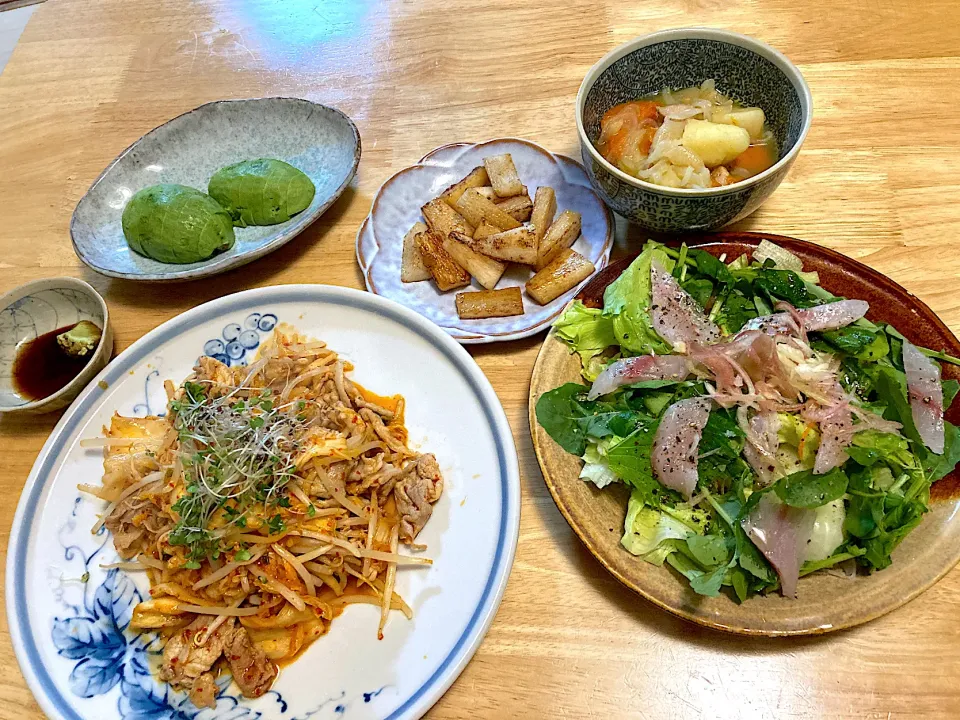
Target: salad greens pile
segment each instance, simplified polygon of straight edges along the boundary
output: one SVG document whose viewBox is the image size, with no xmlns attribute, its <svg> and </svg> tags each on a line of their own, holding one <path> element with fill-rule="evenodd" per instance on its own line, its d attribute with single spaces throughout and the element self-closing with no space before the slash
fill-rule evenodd
<svg viewBox="0 0 960 720">
<path fill-rule="evenodd" d="M 697 449 L 697 489 L 690 501 L 659 482 L 650 464 L 655 434 L 667 408 L 681 400 L 711 395 L 709 380 L 694 376 L 681 380 L 647 380 L 632 383 L 590 401 L 587 386 L 571 382 L 542 395 L 535 406 L 538 422 L 563 449 L 583 459 L 582 479 L 601 488 L 619 482 L 631 489 L 621 544 L 629 552 L 657 566 L 666 563 L 687 578 L 694 592 L 714 597 L 726 586 L 739 601 L 780 588 L 778 573 L 745 530 L 743 522 L 768 494 L 781 507 L 814 510 L 817 516 L 801 559 L 800 576 L 845 563 L 876 571 L 891 565 L 891 553 L 927 512 L 931 485 L 954 469 L 960 458 L 958 428 L 945 422 L 943 454 L 926 449 L 914 424 L 902 356 L 903 336 L 892 326 L 861 319 L 844 328 L 810 333 L 806 341 L 818 360 L 830 359 L 851 404 L 903 426 L 898 433 L 865 427 L 851 435 L 845 463 L 823 474 L 812 472 L 820 438 L 820 427 L 795 413 L 778 412 L 777 472 L 766 486 L 743 454 L 747 436 L 735 408 L 713 403 Z M 816 273 L 805 273 L 798 258 L 765 241 L 749 260 L 745 255 L 727 263 L 702 250 L 681 246 L 678 250 L 649 241 L 637 259 L 605 291 L 603 308 L 590 308 L 575 300 L 555 324 L 555 334 L 582 358 L 584 379 L 592 383 L 604 368 L 621 357 L 672 354 L 676 349 L 656 332 L 651 316 L 651 263 L 660 263 L 727 337 L 737 334 L 751 319 L 770 315 L 781 300 L 801 310 L 840 299 L 819 286 Z M 943 381 L 944 408 L 948 408 L 959 390 L 956 380 Z M 943 353 L 920 349 L 928 357 L 960 363 Z"/>
</svg>

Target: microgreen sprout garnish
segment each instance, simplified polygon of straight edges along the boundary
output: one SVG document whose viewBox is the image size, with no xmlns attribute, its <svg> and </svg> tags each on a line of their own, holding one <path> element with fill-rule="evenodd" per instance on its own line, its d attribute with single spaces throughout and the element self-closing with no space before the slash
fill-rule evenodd
<svg viewBox="0 0 960 720">
<path fill-rule="evenodd" d="M 247 518 L 253 508 L 290 508 L 290 502 L 283 489 L 296 472 L 297 440 L 307 428 L 305 416 L 296 414 L 303 402 L 276 403 L 269 389 L 258 390 L 243 385 L 224 388 L 217 384 L 219 394 L 211 396 L 209 383 L 187 382 L 179 399 L 169 403 L 180 440 L 180 459 L 184 468 L 185 492 L 173 507 L 180 518 L 170 535 L 170 544 L 187 546 L 188 569 L 221 553 L 224 537 L 247 526 Z M 283 517 L 274 511 L 267 524 L 272 535 L 284 532 Z"/>
</svg>

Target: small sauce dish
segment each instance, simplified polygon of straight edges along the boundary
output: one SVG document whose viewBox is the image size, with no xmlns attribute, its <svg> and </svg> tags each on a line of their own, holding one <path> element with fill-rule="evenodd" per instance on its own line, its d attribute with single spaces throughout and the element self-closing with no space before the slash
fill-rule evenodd
<svg viewBox="0 0 960 720">
<path fill-rule="evenodd" d="M 0 413 L 19 414 L 40 414 L 60 409 L 68 405 L 111 359 L 113 348 L 113 335 L 109 323 L 109 312 L 105 301 L 95 289 L 84 281 L 69 276 L 31 281 L 0 296 Z M 56 336 L 72 328 L 82 321 L 95 324 L 101 331 L 99 342 L 80 358 L 72 357 L 58 344 Z"/>
</svg>

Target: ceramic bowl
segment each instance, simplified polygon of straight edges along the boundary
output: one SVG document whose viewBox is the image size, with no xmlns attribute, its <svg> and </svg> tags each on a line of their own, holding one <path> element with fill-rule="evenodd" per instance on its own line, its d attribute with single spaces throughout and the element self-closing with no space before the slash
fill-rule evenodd
<svg viewBox="0 0 960 720">
<path fill-rule="evenodd" d="M 559 509 L 592 554 L 622 583 L 661 608 L 701 625 L 744 635 L 777 636 L 820 634 L 847 628 L 875 619 L 911 601 L 949 572 L 960 559 L 960 472 L 955 470 L 932 486 L 928 514 L 894 551 L 892 565 L 882 571 L 849 578 L 818 572 L 800 579 L 796 600 L 774 594 L 753 597 L 740 604 L 726 590 L 716 597 L 697 596 L 679 574 L 666 565 L 658 567 L 628 553 L 620 544 L 629 491 L 621 482 L 601 490 L 579 478 L 582 462 L 555 443 L 538 423 L 535 414 L 536 402 L 543 393 L 568 382 L 582 383 L 580 358 L 551 332 L 542 347 L 532 375 L 529 398 L 529 418 L 534 447 L 546 483 Z M 784 247 L 803 261 L 805 270 L 818 272 L 821 286 L 837 295 L 869 301 L 868 319 L 892 324 L 918 345 L 952 354 L 960 353 L 960 342 L 928 306 L 888 277 L 831 249 L 795 239 L 762 233 L 727 232 L 690 239 L 709 253 L 731 260 L 753 250 L 763 238 Z M 589 282 L 578 297 L 589 307 L 602 307 L 604 290 L 619 276 L 633 258 L 627 257 L 609 265 Z M 943 379 L 960 379 L 960 368 L 943 363 Z M 960 405 L 955 403 L 946 414 L 947 421 L 960 424 Z"/>
<path fill-rule="evenodd" d="M 113 338 L 107 305 L 101 296 L 87 283 L 71 277 L 61 277 L 33 281 L 21 286 L 0 297 L 0 360 L 0 412 L 14 414 L 42 414 L 67 406 L 110 360 L 113 348 Z M 28 400 L 17 393 L 12 383 L 12 370 L 18 347 L 22 343 L 59 328 L 75 324 L 86 319 L 104 329 L 101 340 L 93 355 L 80 373 L 59 391 L 38 400 Z"/>
<path fill-rule="evenodd" d="M 581 213 L 581 235 L 571 247 L 593 263 L 598 270 L 605 266 L 612 248 L 614 225 L 613 215 L 594 191 L 583 168 L 574 159 L 552 153 L 530 141 L 514 138 L 500 138 L 480 143 L 455 143 L 432 150 L 416 164 L 401 170 L 382 185 L 373 202 L 370 213 L 358 231 L 356 247 L 357 259 L 369 291 L 390 298 L 426 317 L 463 344 L 485 343 L 522 338 L 546 330 L 577 291 L 576 286 L 546 305 L 539 305 L 525 294 L 523 316 L 477 319 L 460 319 L 455 306 L 456 292 L 440 292 L 433 281 L 403 283 L 400 279 L 403 238 L 413 224 L 421 220 L 421 207 L 483 162 L 483 157 L 510 153 L 530 196 L 534 197 L 537 187 L 548 186 L 555 190 L 558 212 L 568 209 Z M 529 268 L 514 265 L 507 270 L 497 287 L 522 287 L 532 274 Z M 482 287 L 474 280 L 472 286 L 460 290 L 478 290 Z"/>
<path fill-rule="evenodd" d="M 120 154 L 98 178 L 76 206 L 70 229 L 75 251 L 82 261 L 98 272 L 108 276 L 141 281 L 174 281 L 207 277 L 252 261 L 286 244 L 324 213 L 340 196 L 354 176 L 361 154 L 360 136 L 354 123 L 339 110 L 298 98 L 261 98 L 241 100 L 226 100 L 205 104 L 152 130 Z M 178 183 L 206 191 L 211 175 L 226 165 L 257 157 L 283 160 L 303 171 L 313 182 L 317 191 L 310 206 L 287 222 L 278 225 L 235 228 L 236 243 L 230 250 L 192 264 L 167 264 L 139 255 L 130 249 L 122 233 L 121 216 L 128 199 L 139 190 L 158 183 Z"/>
<path fill-rule="evenodd" d="M 584 78 L 577 97 L 576 116 L 583 163 L 595 188 L 612 209 L 629 220 L 653 231 L 672 232 L 716 230 L 739 220 L 754 212 L 779 186 L 799 152 L 812 120 L 812 96 L 799 70 L 781 53 L 757 40 L 731 32 L 704 28 L 683 28 L 645 35 L 618 47 L 593 66 Z M 762 107 L 780 148 L 780 159 L 771 168 L 749 179 L 724 187 L 704 189 L 677 189 L 658 186 L 630 176 L 605 160 L 594 145 L 600 134 L 600 118 L 615 105 L 659 92 L 666 87 L 677 89 L 697 85 L 710 78 L 716 80 L 718 90 L 746 105 Z"/>
</svg>

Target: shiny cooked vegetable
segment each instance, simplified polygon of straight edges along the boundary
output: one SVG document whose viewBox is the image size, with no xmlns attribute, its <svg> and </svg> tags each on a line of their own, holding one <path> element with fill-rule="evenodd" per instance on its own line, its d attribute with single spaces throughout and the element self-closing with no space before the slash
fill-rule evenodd
<svg viewBox="0 0 960 720">
<path fill-rule="evenodd" d="M 211 178 L 208 188 L 209 194 L 227 210 L 236 226 L 241 227 L 252 225 L 273 225 L 285 222 L 310 206 L 315 194 L 315 186 L 308 176 L 290 164 L 276 159 L 256 159 L 243 161 L 221 169 Z"/>
<path fill-rule="evenodd" d="M 122 230 L 129 245 L 135 252 L 161 262 L 182 264 L 202 261 L 233 246 L 235 239 L 232 221 L 228 213 L 210 196 L 196 189 L 176 184 L 160 184 L 145 188 L 136 193 L 125 206 L 122 217 Z"/>
</svg>

